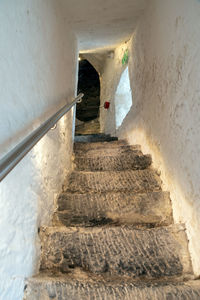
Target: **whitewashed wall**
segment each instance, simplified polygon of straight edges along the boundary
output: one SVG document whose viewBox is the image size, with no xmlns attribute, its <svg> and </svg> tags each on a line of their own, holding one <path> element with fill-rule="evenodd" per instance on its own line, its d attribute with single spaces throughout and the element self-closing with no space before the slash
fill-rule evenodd
<svg viewBox="0 0 200 300">
<path fill-rule="evenodd" d="M 145 14 L 142 18 L 132 39 L 132 54 L 129 62 L 130 74 L 133 96 L 133 105 L 131 110 L 122 125 L 119 134 L 121 138 L 127 138 L 131 144 L 137 143 L 141 144 L 144 151 L 152 154 L 155 167 L 160 169 L 165 189 L 170 191 L 173 204 L 174 217 L 176 222 L 182 222 L 186 224 L 195 275 L 200 275 L 200 187 L 200 1 L 194 0 L 170 0 L 166 1 L 150 0 Z"/>
<path fill-rule="evenodd" d="M 111 103 L 110 107 L 107 111 L 102 106 L 100 112 L 100 121 L 101 131 L 114 136 L 116 135 L 116 120 L 115 115 L 116 117 L 115 104 L 115 96 L 117 89 L 122 73 L 128 65 L 122 65 L 122 59 L 125 51 L 128 47 L 128 43 L 124 43 L 115 49 L 113 55 L 108 55 L 104 62 L 103 69 L 101 73 L 100 79 L 101 87 L 101 106 L 107 101 Z"/>
<path fill-rule="evenodd" d="M 77 53 L 76 40 L 67 26 L 66 15 L 60 0 L 1 0 L 0 5 L 0 133 L 0 158 L 18 142 L 64 104 L 74 96 L 77 66 Z M 40 252 L 39 242 L 37 232 L 39 226 L 43 224 L 48 225 L 51 221 L 54 201 L 57 194 L 61 189 L 67 174 L 71 168 L 72 136 L 72 112 L 70 112 L 60 120 L 56 129 L 48 133 L 4 180 L 0 184 L 0 299 L 9 300 L 22 300 L 23 294 L 24 278 L 30 276 L 38 271 L 38 263 Z"/>
</svg>

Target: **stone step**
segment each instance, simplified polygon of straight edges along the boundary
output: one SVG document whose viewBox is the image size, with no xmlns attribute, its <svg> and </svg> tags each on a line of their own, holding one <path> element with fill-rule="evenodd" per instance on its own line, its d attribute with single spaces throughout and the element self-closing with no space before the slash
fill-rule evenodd
<svg viewBox="0 0 200 300">
<path fill-rule="evenodd" d="M 110 157 L 117 156 L 117 157 L 122 155 L 123 156 L 133 154 L 142 155 L 142 151 L 141 151 L 140 147 L 128 145 L 121 145 L 113 144 L 116 146 L 111 146 L 111 147 L 108 145 L 104 147 L 94 148 L 82 149 L 78 149 L 74 151 L 75 156 L 80 157 L 84 156 L 84 157 L 88 158 L 99 157 L 103 158 L 106 156 Z"/>
<path fill-rule="evenodd" d="M 173 223 L 171 203 L 169 193 L 160 191 L 143 194 L 137 194 L 130 192 L 91 193 L 82 194 L 70 193 L 65 192 L 60 195 L 58 199 L 58 208 L 56 214 L 55 213 L 56 219 L 55 224 L 61 224 L 67 226 L 99 226 L 105 224 L 132 224 L 136 226 L 145 226 L 149 227 L 165 225 L 169 225 Z"/>
<path fill-rule="evenodd" d="M 74 171 L 70 174 L 68 184 L 68 191 L 73 192 L 83 193 L 90 192 L 100 192 L 119 191 L 123 192 L 127 191 L 131 191 L 137 193 L 145 193 L 149 191 L 157 191 L 161 189 L 161 181 L 159 177 L 154 170 L 150 169 L 144 169 L 146 170 L 129 171 L 131 170 L 125 171 L 116 171 L 94 172 Z"/>
<path fill-rule="evenodd" d="M 94 227 L 90 228 L 72 227 L 42 227 L 40 233 L 42 247 L 41 254 L 41 270 L 58 270 L 63 272 L 67 272 L 72 268 L 78 267 L 95 274 L 106 274 L 109 276 L 128 276 L 133 278 L 148 279 L 166 277 L 180 276 L 184 274 L 185 277 L 192 275 L 192 269 L 187 246 L 187 240 L 184 226 L 178 225 L 149 229 L 137 229 L 125 226 L 113 227 Z"/>
<path fill-rule="evenodd" d="M 180 281 L 175 279 L 172 281 L 163 281 L 145 282 L 112 278 L 106 279 L 100 276 L 96 277 L 92 277 L 87 272 L 77 269 L 65 275 L 59 274 L 54 275 L 47 273 L 43 273 L 30 279 L 26 280 L 26 284 L 24 300 L 82 300 L 162 300 L 200 300 L 200 280 Z"/>
<path fill-rule="evenodd" d="M 94 157 L 76 156 L 74 161 L 76 170 L 85 171 L 108 171 L 113 170 L 111 171 L 133 170 L 142 170 L 147 168 L 151 165 L 152 161 L 152 159 L 150 155 L 139 155 L 133 152 L 134 153 L 130 152 L 123 155 L 115 156 Z"/>
<path fill-rule="evenodd" d="M 100 126 L 99 119 L 97 119 L 87 122 L 81 122 L 81 124 L 75 126 L 75 135 L 88 134 L 99 134 L 100 132 Z"/>
<path fill-rule="evenodd" d="M 86 143 L 78 142 L 74 143 L 74 151 L 83 151 L 98 150 L 103 150 L 110 149 L 108 150 L 115 148 L 126 147 L 128 146 L 129 148 L 137 150 L 141 150 L 141 147 L 138 145 L 128 145 L 126 141 L 122 140 L 118 141 L 102 142 Z"/>
<path fill-rule="evenodd" d="M 111 137 L 110 135 L 102 134 L 89 134 L 87 135 L 76 135 L 74 140 L 76 141 L 74 142 L 79 142 L 86 143 L 91 142 L 89 143 L 96 142 L 113 141 L 115 141 L 119 139 L 116 137 Z"/>
</svg>

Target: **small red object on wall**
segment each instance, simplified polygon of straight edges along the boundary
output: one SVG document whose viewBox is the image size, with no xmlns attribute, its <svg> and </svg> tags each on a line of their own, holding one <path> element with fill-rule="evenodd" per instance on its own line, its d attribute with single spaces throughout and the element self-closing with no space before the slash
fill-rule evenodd
<svg viewBox="0 0 200 300">
<path fill-rule="evenodd" d="M 110 105 L 110 102 L 105 102 L 104 104 L 104 108 L 107 109 L 109 109 Z"/>
</svg>

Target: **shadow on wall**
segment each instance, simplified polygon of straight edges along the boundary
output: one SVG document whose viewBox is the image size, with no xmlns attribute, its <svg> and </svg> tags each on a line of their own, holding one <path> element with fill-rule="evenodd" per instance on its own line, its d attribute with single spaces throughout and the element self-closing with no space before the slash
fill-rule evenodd
<svg viewBox="0 0 200 300">
<path fill-rule="evenodd" d="M 124 119 L 128 113 L 132 105 L 132 94 L 130 85 L 130 81 L 129 76 L 128 67 L 127 67 L 122 74 L 116 91 L 115 96 L 115 113 L 116 125 L 116 129 L 118 129 L 121 125 Z"/>
</svg>

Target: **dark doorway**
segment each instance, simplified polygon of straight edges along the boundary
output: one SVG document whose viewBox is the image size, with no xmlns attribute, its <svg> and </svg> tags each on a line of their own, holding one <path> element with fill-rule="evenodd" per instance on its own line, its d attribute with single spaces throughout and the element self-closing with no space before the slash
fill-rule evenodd
<svg viewBox="0 0 200 300">
<path fill-rule="evenodd" d="M 79 62 L 78 83 L 78 93 L 81 93 L 80 92 L 84 93 L 84 97 L 81 103 L 77 104 L 76 114 L 76 118 L 81 121 L 86 122 L 96 119 L 99 115 L 100 97 L 100 83 L 99 76 L 97 72 L 93 66 L 86 60 L 84 59 Z"/>
</svg>

